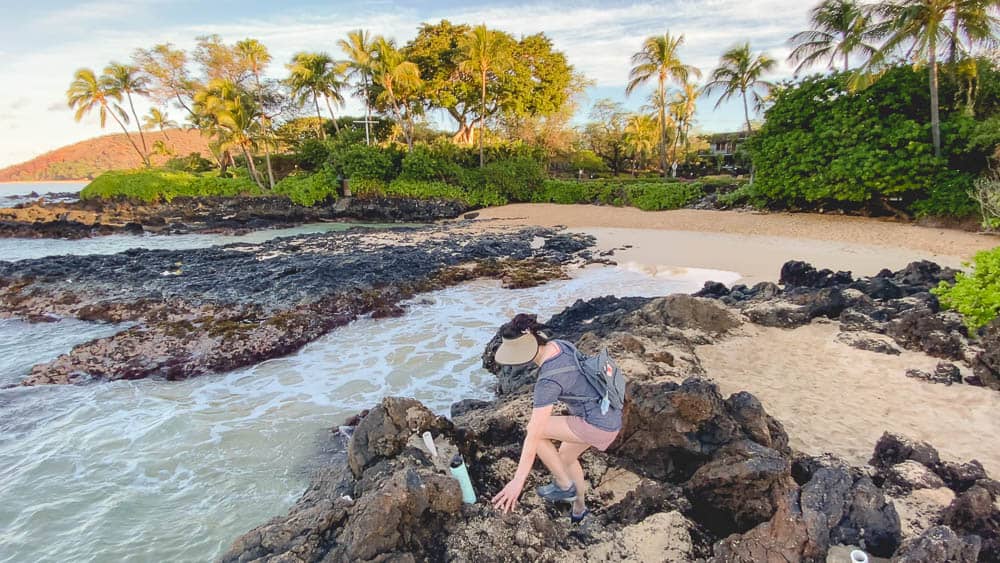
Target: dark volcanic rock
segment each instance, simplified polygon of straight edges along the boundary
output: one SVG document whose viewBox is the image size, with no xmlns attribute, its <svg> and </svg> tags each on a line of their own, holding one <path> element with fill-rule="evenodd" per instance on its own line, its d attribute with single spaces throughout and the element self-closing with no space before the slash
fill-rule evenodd
<svg viewBox="0 0 1000 563">
<path fill-rule="evenodd" d="M 982 538 L 982 550 L 980 554 L 980 561 L 1000 561 L 1000 508 L 997 504 L 998 497 L 997 485 L 983 484 L 987 486 L 976 485 L 957 496 L 950 506 L 946 509 L 941 519 L 943 523 L 959 533 L 966 534 L 974 534 Z"/>
<path fill-rule="evenodd" d="M 888 324 L 887 333 L 905 348 L 924 352 L 935 357 L 954 360 L 961 359 L 964 341 L 965 329 L 960 317 L 952 313 L 943 313 L 929 314 L 928 310 L 916 309 L 902 314 L 899 318 Z"/>
<path fill-rule="evenodd" d="M 975 357 L 973 361 L 974 373 L 983 384 L 996 390 L 1000 390 L 1000 317 L 985 327 L 982 332 L 981 342 L 983 349 Z"/>
<path fill-rule="evenodd" d="M 905 541 L 891 561 L 895 563 L 938 563 L 942 562 L 957 563 L 975 563 L 978 559 L 981 546 L 981 539 L 976 535 L 960 537 L 950 527 L 938 525 L 927 529 L 918 537 Z"/>
<path fill-rule="evenodd" d="M 450 428 L 450 423 L 445 419 L 440 419 L 416 400 L 391 397 L 385 399 L 362 419 L 352 435 L 348 448 L 348 463 L 355 476 L 359 477 L 364 469 L 379 459 L 396 457 L 403 449 L 406 442 L 414 433 L 419 434 L 433 429 L 436 434 Z"/>
<path fill-rule="evenodd" d="M 853 279 L 850 272 L 836 272 L 826 269 L 817 271 L 812 265 L 799 261 L 789 261 L 782 265 L 779 282 L 787 287 L 824 288 L 853 283 Z"/>
</svg>

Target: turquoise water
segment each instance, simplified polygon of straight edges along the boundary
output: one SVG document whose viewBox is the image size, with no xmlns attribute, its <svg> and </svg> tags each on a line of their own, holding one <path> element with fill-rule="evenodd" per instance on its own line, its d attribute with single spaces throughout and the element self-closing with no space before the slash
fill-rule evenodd
<svg viewBox="0 0 1000 563">
<path fill-rule="evenodd" d="M 652 296 L 698 290 L 705 280 L 734 281 L 733 273 L 693 270 L 658 276 L 615 268 L 587 268 L 572 278 L 529 289 L 503 290 L 495 281 L 477 281 L 417 297 L 402 318 L 358 321 L 334 331 L 292 355 L 228 373 L 179 382 L 150 380 L 73 386 L 0 389 L 0 563 L 43 562 L 164 562 L 208 561 L 218 556 L 241 534 L 286 511 L 302 493 L 332 427 L 387 395 L 413 396 L 443 414 L 452 402 L 465 398 L 490 398 L 494 378 L 481 368 L 480 353 L 498 325 L 518 312 L 531 311 L 545 318 L 578 300 L 611 294 Z M 80 342 L 113 331 L 115 327 L 68 321 L 30 326 L 18 321 L 0 321 L 0 368 L 2 380 L 12 384 L 24 376 L 34 362 L 47 360 Z"/>
</svg>

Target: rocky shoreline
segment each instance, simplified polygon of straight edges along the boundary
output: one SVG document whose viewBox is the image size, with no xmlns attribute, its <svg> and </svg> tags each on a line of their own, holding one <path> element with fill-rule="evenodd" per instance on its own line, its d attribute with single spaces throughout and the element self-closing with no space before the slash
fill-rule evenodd
<svg viewBox="0 0 1000 563">
<path fill-rule="evenodd" d="M 753 394 L 742 392 L 724 398 L 700 365 L 695 347 L 735 332 L 744 322 L 756 322 L 747 310 L 757 306 L 756 319 L 807 322 L 810 315 L 849 316 L 868 302 L 849 292 L 857 303 L 844 307 L 825 307 L 819 296 L 841 286 L 879 283 L 792 265 L 786 271 L 785 287 L 759 288 L 753 297 L 740 298 L 753 292 L 707 285 L 705 291 L 716 299 L 679 295 L 652 299 L 607 297 L 574 304 L 547 322 L 555 336 L 570 339 L 591 354 L 606 345 L 631 378 L 623 431 L 607 453 L 588 451 L 581 460 L 592 487 L 587 499 L 593 514 L 580 526 L 570 526 L 567 509 L 544 504 L 532 491 L 548 478 L 544 471 L 533 472 L 514 514 L 496 515 L 487 501 L 513 476 L 531 407 L 531 373 L 497 367 L 492 358 L 497 338 L 484 349 L 483 366 L 497 375 L 496 401 L 462 401 L 453 405 L 450 418 L 436 416 L 413 399 L 388 398 L 348 424 L 356 425 L 341 451 L 333 456 L 289 512 L 239 537 L 220 561 L 655 561 L 770 562 L 825 561 L 836 552 L 845 561 L 850 548 L 895 562 L 1000 561 L 1000 485 L 976 462 L 943 461 L 933 446 L 886 433 L 878 443 L 868 465 L 855 467 L 831 455 L 809 456 L 792 450 L 782 423 L 768 415 Z M 913 309 L 900 305 L 945 272 L 919 263 L 904 271 L 876 277 L 901 288 L 910 297 L 870 298 L 878 307 L 900 306 L 891 324 Z M 444 462 L 455 450 L 464 456 L 480 499 L 475 505 L 463 505 L 457 483 L 448 475 Z M 432 459 L 418 437 L 430 430 L 443 455 Z"/>
<path fill-rule="evenodd" d="M 174 251 L 134 249 L 114 255 L 50 257 L 16 262 L 0 262 L 0 317 L 21 317 L 35 322 L 66 316 L 83 320 L 132 324 L 116 335 L 82 344 L 51 362 L 35 366 L 22 385 L 153 377 L 180 379 L 235 369 L 292 352 L 329 331 L 363 315 L 392 316 L 404 313 L 399 303 L 415 294 L 482 277 L 497 278 L 507 287 L 525 287 L 566 276 L 566 267 L 590 261 L 593 238 L 536 228 L 481 231 L 457 225 L 385 230 L 357 230 L 278 239 L 262 243 Z"/>
<path fill-rule="evenodd" d="M 127 200 L 93 200 L 69 202 L 33 202 L 0 209 L 0 238 L 58 238 L 75 239 L 115 234 L 169 234 L 212 233 L 239 234 L 260 229 L 292 227 L 307 223 L 339 221 L 354 221 L 384 223 L 426 223 L 458 217 L 470 210 L 464 203 L 450 200 L 422 200 L 388 197 L 342 198 L 336 202 L 310 207 L 297 205 L 287 198 L 279 196 L 255 197 L 208 197 L 200 198 L 178 197 L 168 203 L 150 204 Z"/>
</svg>

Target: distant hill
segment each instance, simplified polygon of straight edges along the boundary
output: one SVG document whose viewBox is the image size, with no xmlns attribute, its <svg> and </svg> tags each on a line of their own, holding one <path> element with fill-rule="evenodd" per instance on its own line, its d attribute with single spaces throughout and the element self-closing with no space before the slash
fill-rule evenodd
<svg viewBox="0 0 1000 563">
<path fill-rule="evenodd" d="M 0 182 L 9 181 L 85 180 L 109 170 L 140 168 L 142 161 L 123 133 L 93 138 L 51 151 L 26 162 L 0 169 Z M 163 140 L 174 156 L 186 156 L 193 152 L 201 153 L 205 158 L 211 158 L 207 139 L 195 130 L 172 129 L 165 132 L 144 132 L 147 145 L 150 149 L 157 140 Z M 153 155 L 152 160 L 156 165 L 165 161 L 171 156 Z M 131 133 L 137 145 L 142 146 L 137 133 Z"/>
</svg>

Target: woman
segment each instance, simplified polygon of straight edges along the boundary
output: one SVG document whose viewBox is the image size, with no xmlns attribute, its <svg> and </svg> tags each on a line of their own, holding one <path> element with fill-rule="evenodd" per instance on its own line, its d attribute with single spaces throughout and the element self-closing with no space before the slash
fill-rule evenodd
<svg viewBox="0 0 1000 563">
<path fill-rule="evenodd" d="M 591 446 L 603 452 L 613 442 L 621 428 L 622 412 L 612 407 L 602 414 L 598 392 L 579 371 L 573 349 L 563 342 L 549 339 L 543 331 L 546 327 L 538 323 L 534 315 L 519 314 L 501 329 L 502 342 L 495 355 L 496 362 L 503 365 L 518 365 L 532 362 L 540 368 L 535 385 L 533 407 L 515 476 L 493 499 L 494 505 L 504 513 L 514 508 L 537 455 L 552 474 L 553 482 L 538 488 L 538 495 L 549 501 L 572 501 L 571 522 L 580 522 L 588 513 L 585 502 L 587 485 L 578 457 Z M 562 401 L 568 407 L 570 416 L 551 415 L 556 401 Z M 558 449 L 552 441 L 560 442 Z"/>
</svg>

